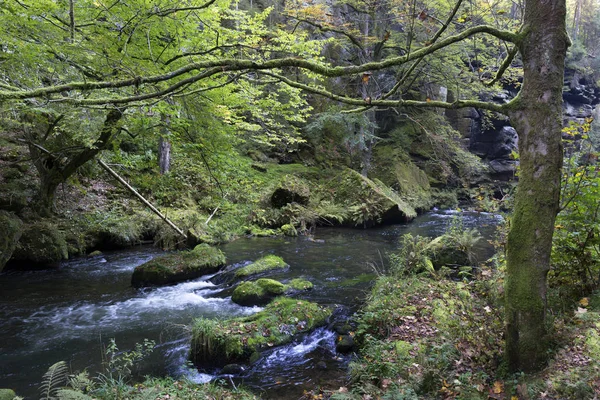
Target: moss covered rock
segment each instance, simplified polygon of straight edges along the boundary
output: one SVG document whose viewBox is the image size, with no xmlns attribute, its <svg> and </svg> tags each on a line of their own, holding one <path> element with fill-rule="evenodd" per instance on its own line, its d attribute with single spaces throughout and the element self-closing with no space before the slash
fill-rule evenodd
<svg viewBox="0 0 600 400">
<path fill-rule="evenodd" d="M 13 390 L 9 389 L 0 389 L 0 400 L 12 400 L 16 397 L 17 397 L 15 392 Z"/>
<path fill-rule="evenodd" d="M 296 278 L 297 279 L 293 279 L 286 285 L 288 286 L 288 290 L 290 289 L 298 291 L 310 290 L 313 288 L 313 284 L 309 281 L 304 279 Z"/>
<path fill-rule="evenodd" d="M 301 178 L 293 175 L 286 175 L 279 183 L 271 195 L 271 205 L 275 208 L 280 208 L 290 203 L 297 203 L 303 205 L 308 205 L 310 198 L 310 188 L 308 183 Z"/>
<path fill-rule="evenodd" d="M 268 255 L 261 258 L 253 263 L 243 267 L 239 269 L 235 272 L 235 278 L 245 278 L 249 276 L 258 274 L 270 271 L 279 269 L 283 269 L 287 267 L 287 265 L 284 260 L 280 257 L 273 255 Z"/>
<path fill-rule="evenodd" d="M 232 301 L 240 305 L 247 306 L 260 305 L 265 304 L 275 297 L 283 294 L 286 290 L 286 285 L 272 279 L 261 278 L 256 281 L 246 281 L 239 284 L 235 289 L 232 295 Z"/>
<path fill-rule="evenodd" d="M 6 262 L 10 259 L 23 232 L 23 225 L 21 220 L 15 215 L 9 212 L 0 210 L 0 272 L 5 267 Z"/>
<path fill-rule="evenodd" d="M 351 169 L 347 168 L 328 182 L 329 189 L 334 192 L 335 201 L 345 205 L 349 212 L 346 222 L 358 226 L 368 227 L 380 223 L 404 222 L 413 218 L 417 215 L 415 208 L 408 202 L 403 199 L 389 187 L 379 180 L 372 180 Z"/>
<path fill-rule="evenodd" d="M 223 254 L 220 250 L 205 244 L 200 244 L 190 251 L 184 251 L 154 258 L 154 259 L 135 268 L 132 278 L 132 286 L 138 287 L 169 284 L 195 278 L 216 272 L 225 265 L 226 260 Z"/>
<path fill-rule="evenodd" d="M 262 311 L 251 316 L 231 319 L 224 321 L 201 318 L 194 320 L 190 357 L 196 365 L 224 366 L 231 363 L 248 361 L 261 350 L 290 342 L 295 334 L 307 332 L 326 323 L 327 318 L 331 315 L 331 310 L 314 303 L 301 300 L 286 298 L 276 298 Z"/>
<path fill-rule="evenodd" d="M 25 226 L 23 233 L 19 241 L 13 254 L 12 260 L 20 264 L 49 265 L 68 258 L 68 246 L 64 235 L 56 226 L 56 224 L 50 221 L 39 221 Z"/>
</svg>

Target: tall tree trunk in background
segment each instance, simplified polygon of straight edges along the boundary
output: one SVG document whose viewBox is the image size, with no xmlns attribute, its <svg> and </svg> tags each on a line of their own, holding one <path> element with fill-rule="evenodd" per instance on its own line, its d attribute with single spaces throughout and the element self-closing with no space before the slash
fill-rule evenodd
<svg viewBox="0 0 600 400">
<path fill-rule="evenodd" d="M 161 136 L 159 137 L 158 148 L 158 159 L 160 174 L 163 175 L 169 172 L 170 168 L 171 158 L 171 144 L 168 139 L 170 132 L 169 125 L 170 127 L 170 117 L 167 115 L 162 115 L 161 119 L 162 121 Z"/>
<path fill-rule="evenodd" d="M 523 87 L 516 103 L 509 113 L 511 122 L 519 134 L 520 168 L 519 181 L 507 246 L 507 264 L 505 288 L 506 320 L 506 355 L 511 369 L 529 372 L 540 368 L 545 364 L 547 352 L 547 334 L 545 325 L 546 307 L 547 274 L 550 268 L 550 258 L 555 219 L 559 207 L 560 185 L 563 153 L 561 141 L 562 119 L 562 93 L 565 57 L 569 42 L 566 29 L 566 0 L 526 0 L 523 35 L 519 47 L 523 61 L 524 75 Z"/>
<path fill-rule="evenodd" d="M 571 30 L 571 37 L 574 42 L 577 41 L 579 34 L 581 22 L 581 13 L 583 5 L 583 0 L 576 0 L 575 5 L 575 9 L 573 13 L 573 20 Z"/>
</svg>

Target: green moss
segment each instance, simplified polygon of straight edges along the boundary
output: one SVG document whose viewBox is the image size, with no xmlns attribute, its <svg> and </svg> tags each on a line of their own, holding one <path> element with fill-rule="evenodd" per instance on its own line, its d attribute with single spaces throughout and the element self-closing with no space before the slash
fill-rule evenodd
<svg viewBox="0 0 600 400">
<path fill-rule="evenodd" d="M 15 215 L 6 211 L 0 210 L 0 272 L 5 267 L 6 262 L 10 259 L 23 232 L 23 225 L 20 219 Z"/>
<path fill-rule="evenodd" d="M 236 271 L 235 276 L 237 278 L 245 278 L 251 275 L 253 275 L 287 267 L 287 265 L 284 260 L 280 257 L 273 255 L 268 255 L 263 257 L 251 264 L 241 268 Z"/>
<path fill-rule="evenodd" d="M 13 255 L 13 260 L 20 262 L 25 262 L 38 264 L 42 265 L 51 264 L 68 258 L 68 247 L 64 235 L 57 227 L 55 222 L 51 221 L 40 221 L 25 226 L 23 233 L 18 243 Z"/>
<path fill-rule="evenodd" d="M 293 224 L 284 224 L 280 229 L 282 233 L 286 236 L 294 237 L 298 236 L 298 233 L 296 229 Z"/>
<path fill-rule="evenodd" d="M 13 400 L 16 396 L 15 392 L 13 390 L 9 389 L 0 389 L 0 400 Z"/>
<path fill-rule="evenodd" d="M 261 237 L 266 237 L 275 236 L 277 235 L 277 231 L 273 229 L 265 228 L 261 228 L 256 226 L 252 226 L 250 229 L 250 233 L 252 236 Z"/>
<path fill-rule="evenodd" d="M 174 283 L 198 277 L 216 272 L 225 264 L 226 260 L 223 254 L 220 250 L 205 244 L 200 244 L 190 251 L 184 251 L 154 258 L 154 259 L 135 268 L 132 278 L 132 286 L 137 287 Z"/>
<path fill-rule="evenodd" d="M 249 360 L 253 353 L 258 352 L 263 349 L 287 343 L 297 334 L 309 331 L 318 326 L 323 325 L 331 314 L 331 310 L 307 301 L 280 297 L 271 302 L 264 310 L 251 316 L 221 321 L 200 318 L 195 320 L 192 332 L 191 357 L 196 364 L 225 365 L 230 363 Z"/>
<path fill-rule="evenodd" d="M 416 217 L 416 212 L 413 206 L 402 198 L 389 187 L 379 180 L 372 180 L 351 169 L 346 168 L 326 183 L 326 190 L 333 194 L 334 201 L 339 204 L 343 204 L 348 210 L 347 222 L 357 225 L 368 226 L 382 222 L 404 221 Z"/>
<path fill-rule="evenodd" d="M 309 290 L 313 288 L 313 284 L 311 282 L 304 279 L 296 278 L 297 279 L 292 279 L 288 284 L 289 287 L 295 290 Z"/>
<path fill-rule="evenodd" d="M 286 289 L 286 285 L 272 279 L 261 278 L 256 281 L 251 281 L 241 282 L 235 289 L 232 295 L 232 301 L 238 304 L 246 306 L 259 305 L 266 304 L 273 298 L 284 293 Z"/>
</svg>

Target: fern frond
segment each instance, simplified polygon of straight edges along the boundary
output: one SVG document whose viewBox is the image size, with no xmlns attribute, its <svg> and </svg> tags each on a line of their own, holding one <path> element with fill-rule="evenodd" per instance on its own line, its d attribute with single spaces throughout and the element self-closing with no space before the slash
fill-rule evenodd
<svg viewBox="0 0 600 400">
<path fill-rule="evenodd" d="M 56 392 L 63 386 L 66 384 L 68 375 L 68 370 L 66 362 L 60 361 L 51 366 L 43 376 L 41 385 L 40 386 L 40 400 L 54 400 Z"/>
</svg>

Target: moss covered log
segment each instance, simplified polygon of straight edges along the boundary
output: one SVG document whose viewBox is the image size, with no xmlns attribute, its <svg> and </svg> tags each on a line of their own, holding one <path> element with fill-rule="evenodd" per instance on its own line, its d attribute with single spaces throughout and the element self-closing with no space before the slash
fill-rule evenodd
<svg viewBox="0 0 600 400">
<path fill-rule="evenodd" d="M 225 265 L 226 260 L 223 254 L 220 250 L 205 244 L 200 244 L 190 251 L 186 251 L 170 254 L 156 258 L 135 268 L 132 278 L 132 286 L 138 287 L 169 284 L 195 278 L 216 272 Z"/>
<path fill-rule="evenodd" d="M 277 298 L 262 311 L 251 316 L 222 321 L 211 319 L 199 318 L 194 321 L 190 356 L 192 361 L 197 365 L 217 365 L 222 366 L 230 363 L 247 361 L 262 350 L 270 347 L 284 344 L 292 340 L 293 336 L 297 334 L 307 332 L 326 323 L 327 318 L 331 315 L 331 310 L 307 301 L 287 298 Z"/>
</svg>

